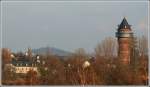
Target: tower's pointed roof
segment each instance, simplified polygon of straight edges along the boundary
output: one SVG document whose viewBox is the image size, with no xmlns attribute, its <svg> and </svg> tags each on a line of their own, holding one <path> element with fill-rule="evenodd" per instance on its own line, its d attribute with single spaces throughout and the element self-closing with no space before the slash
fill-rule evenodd
<svg viewBox="0 0 150 87">
<path fill-rule="evenodd" d="M 125 17 L 124 17 L 121 23 L 118 28 L 119 29 L 131 29 L 130 26 L 127 21 Z"/>
</svg>

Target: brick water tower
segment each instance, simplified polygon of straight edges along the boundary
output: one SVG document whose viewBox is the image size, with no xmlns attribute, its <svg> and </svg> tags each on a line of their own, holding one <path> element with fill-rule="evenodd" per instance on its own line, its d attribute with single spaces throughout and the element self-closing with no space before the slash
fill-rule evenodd
<svg viewBox="0 0 150 87">
<path fill-rule="evenodd" d="M 126 19 L 127 18 L 123 18 L 123 19 L 120 25 L 118 25 L 118 30 L 117 28 L 116 36 L 118 39 L 118 48 L 119 46 L 118 50 L 118 54 L 120 62 L 124 64 L 130 64 L 130 60 L 131 46 L 130 48 L 131 43 L 130 45 L 133 35 L 131 27 L 131 25 L 129 25 Z"/>
</svg>

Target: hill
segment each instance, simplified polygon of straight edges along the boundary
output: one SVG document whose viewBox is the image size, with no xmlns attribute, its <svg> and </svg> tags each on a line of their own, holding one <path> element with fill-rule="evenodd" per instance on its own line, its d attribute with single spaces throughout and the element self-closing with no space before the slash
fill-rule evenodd
<svg viewBox="0 0 150 87">
<path fill-rule="evenodd" d="M 59 56 L 67 56 L 71 54 L 71 53 L 57 48 L 51 47 L 40 47 L 42 48 L 34 49 L 32 51 L 33 53 L 42 55 L 51 54 Z"/>
</svg>

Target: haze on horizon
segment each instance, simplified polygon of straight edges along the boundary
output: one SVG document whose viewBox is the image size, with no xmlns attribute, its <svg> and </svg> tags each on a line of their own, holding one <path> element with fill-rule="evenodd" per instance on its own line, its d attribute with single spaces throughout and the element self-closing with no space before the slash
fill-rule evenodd
<svg viewBox="0 0 150 87">
<path fill-rule="evenodd" d="M 73 52 L 75 49 L 80 48 L 84 48 L 87 52 L 92 52 L 98 43 L 106 37 L 111 37 L 115 38 L 115 34 L 117 27 L 117 26 L 122 20 L 124 16 L 126 16 L 128 23 L 132 25 L 133 32 L 134 32 L 136 36 L 146 35 L 147 37 L 148 27 L 148 3 L 144 2 L 3 2 L 2 5 L 2 46 L 5 47 L 9 48 L 13 51 L 23 51 L 29 47 L 34 48 L 38 48 L 47 46 L 54 47 L 68 51 Z"/>
</svg>

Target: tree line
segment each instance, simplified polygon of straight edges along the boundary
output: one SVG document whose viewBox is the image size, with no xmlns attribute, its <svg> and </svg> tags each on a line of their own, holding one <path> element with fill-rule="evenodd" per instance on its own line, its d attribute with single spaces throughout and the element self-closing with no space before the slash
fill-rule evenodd
<svg viewBox="0 0 150 87">
<path fill-rule="evenodd" d="M 24 75 L 13 73 L 7 68 L 5 68 L 5 65 L 11 62 L 11 56 L 9 51 L 4 48 L 3 50 L 2 48 L 2 84 L 5 85 L 148 85 L 148 42 L 146 36 L 141 36 L 143 37 L 134 38 L 134 40 L 132 44 L 131 59 L 133 61 L 130 65 L 125 65 L 119 62 L 119 58 L 117 55 L 118 44 L 116 39 L 109 37 L 108 37 L 103 40 L 95 47 L 95 51 L 92 55 L 87 53 L 82 47 L 78 49 L 72 54 L 63 59 L 59 58 L 59 57 L 52 54 L 42 55 L 41 54 L 42 60 L 43 60 L 47 61 L 43 64 L 45 65 L 41 64 L 37 65 L 38 69 L 38 72 L 32 71 L 32 70 L 28 72 L 28 73 Z M 18 54 L 15 55 L 19 55 L 19 52 Z"/>
</svg>

